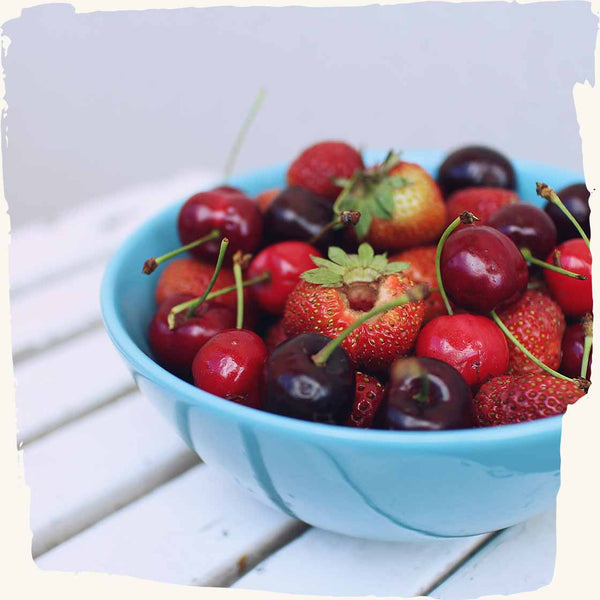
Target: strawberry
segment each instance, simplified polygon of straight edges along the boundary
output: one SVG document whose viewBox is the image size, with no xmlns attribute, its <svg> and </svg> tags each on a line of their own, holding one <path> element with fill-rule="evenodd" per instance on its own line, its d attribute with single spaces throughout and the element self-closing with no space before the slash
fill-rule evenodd
<svg viewBox="0 0 600 600">
<path fill-rule="evenodd" d="M 318 195 L 326 197 L 332 200 L 336 199 L 342 189 L 331 180 L 335 178 L 347 178 L 352 177 L 355 171 L 365 167 L 360 153 L 351 146 L 346 143 L 338 141 L 325 141 L 313 145 L 303 151 L 292 163 L 287 172 L 287 182 L 289 186 L 300 186 L 308 189 Z"/>
<path fill-rule="evenodd" d="M 574 403 L 586 393 L 576 382 L 560 379 L 548 374 L 544 373 L 518 376 L 504 375 L 491 379 L 482 386 L 473 401 L 474 417 L 477 425 L 482 427 L 516 423 L 563 414 L 569 405 Z"/>
<path fill-rule="evenodd" d="M 382 164 L 358 172 L 350 179 L 340 181 L 344 187 L 333 208 L 338 215 L 345 210 L 355 210 L 362 213 L 352 235 L 371 244 L 377 250 L 397 251 L 417 245 L 429 244 L 437 240 L 445 228 L 447 219 L 446 208 L 439 187 L 433 178 L 419 165 L 401 161 L 398 155 L 390 152 Z"/>
<path fill-rule="evenodd" d="M 409 267 L 405 270 L 405 274 L 416 283 L 425 283 L 431 288 L 437 288 L 437 283 L 435 267 L 436 246 L 422 246 L 408 249 L 391 257 L 390 260 L 396 262 L 405 262 L 409 263 Z M 434 318 L 447 313 L 440 292 L 432 292 L 429 297 L 425 299 L 425 314 L 423 324 L 425 324 Z"/>
<path fill-rule="evenodd" d="M 155 292 L 156 303 L 160 305 L 165 299 L 174 294 L 189 294 L 193 296 L 201 296 L 211 280 L 215 266 L 208 264 L 193 258 L 182 258 L 170 261 L 161 272 Z M 232 270 L 223 267 L 219 273 L 213 289 L 215 291 L 222 288 L 231 286 L 235 283 Z M 219 297 L 214 302 L 222 305 L 229 306 L 235 309 L 237 304 L 235 291 Z"/>
<path fill-rule="evenodd" d="M 383 397 L 384 392 L 384 388 L 380 382 L 374 377 L 358 371 L 355 374 L 355 398 L 351 414 L 346 423 L 347 426 L 359 428 L 371 428 L 375 415 Z"/>
<path fill-rule="evenodd" d="M 480 220 L 473 223 L 477 225 L 484 225 L 492 214 L 504 206 L 511 204 L 521 202 L 520 197 L 513 191 L 498 188 L 484 187 L 473 187 L 459 190 L 450 195 L 446 203 L 448 218 L 447 224 L 451 223 L 465 211 L 473 213 Z"/>
<path fill-rule="evenodd" d="M 561 361 L 561 344 L 566 325 L 564 316 L 558 304 L 546 294 L 537 290 L 529 289 L 518 301 L 499 313 L 499 317 L 515 337 L 537 358 L 543 363 L 554 370 L 558 369 Z M 534 363 L 509 341 L 509 367 L 506 373 L 514 375 L 520 375 L 544 372 L 541 368 Z"/>
<path fill-rule="evenodd" d="M 372 247 L 367 244 L 361 244 L 356 255 L 348 255 L 338 247 L 329 248 L 329 260 L 315 257 L 314 261 L 318 268 L 307 271 L 301 275 L 301 280 L 288 297 L 283 318 L 284 328 L 287 335 L 315 332 L 334 338 L 366 312 L 377 306 L 384 304 L 403 294 L 415 285 L 410 279 L 399 272 L 407 267 L 406 263 L 388 263 L 385 255 L 375 255 Z M 396 359 L 409 353 L 413 347 L 424 317 L 424 305 L 422 300 L 393 308 L 373 318 L 359 326 L 341 343 L 354 367 L 374 371 L 383 371 Z"/>
</svg>

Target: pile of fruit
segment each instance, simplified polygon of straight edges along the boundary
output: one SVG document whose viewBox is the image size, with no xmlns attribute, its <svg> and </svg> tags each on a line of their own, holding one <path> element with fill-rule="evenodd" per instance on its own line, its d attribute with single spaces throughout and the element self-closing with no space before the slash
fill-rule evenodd
<svg viewBox="0 0 600 600">
<path fill-rule="evenodd" d="M 164 368 L 208 392 L 246 406 L 304 420 L 352 427 L 403 430 L 442 430 L 510 424 L 564 413 L 589 387 L 592 334 L 591 255 L 589 245 L 589 193 L 581 182 L 555 193 L 547 184 L 538 184 L 537 193 L 548 201 L 545 210 L 523 203 L 515 191 L 517 182 L 512 162 L 495 150 L 480 146 L 464 147 L 449 154 L 440 167 L 437 181 L 419 165 L 404 161 L 392 151 L 380 164 L 366 167 L 359 152 L 344 142 L 328 141 L 313 145 L 298 156 L 287 170 L 287 188 L 265 190 L 255 200 L 228 184 L 191 196 L 180 209 L 177 228 L 183 247 L 145 262 L 144 272 L 150 274 L 162 263 L 155 292 L 158 308 L 149 326 L 149 342 L 156 361 Z"/>
</svg>

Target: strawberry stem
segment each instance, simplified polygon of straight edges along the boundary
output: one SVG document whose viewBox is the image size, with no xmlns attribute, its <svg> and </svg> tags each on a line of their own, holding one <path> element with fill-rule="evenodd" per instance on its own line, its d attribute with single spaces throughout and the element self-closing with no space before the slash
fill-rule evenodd
<svg viewBox="0 0 600 600">
<path fill-rule="evenodd" d="M 213 228 L 207 235 L 177 249 L 171 251 L 159 257 L 153 257 L 145 261 L 142 271 L 145 274 L 150 274 L 162 263 L 184 252 L 192 249 L 209 241 L 216 239 L 221 236 L 219 230 Z"/>
<path fill-rule="evenodd" d="M 586 280 L 587 276 L 572 272 L 565 269 L 561 267 L 541 260 L 533 256 L 531 252 L 528 248 L 521 248 L 521 252 L 526 261 L 532 264 L 537 265 L 543 268 L 577 279 L 582 280 Z"/>
<path fill-rule="evenodd" d="M 593 338 L 592 315 L 590 314 L 586 314 L 583 320 L 584 342 L 584 346 L 580 376 L 582 378 L 586 378 L 589 361 L 592 347 Z"/>
<path fill-rule="evenodd" d="M 223 261 L 229 242 L 228 238 L 223 238 L 221 242 L 219 253 L 213 274 L 209 283 L 203 294 L 197 299 L 190 303 L 186 315 L 186 320 L 192 317 L 196 308 L 205 301 L 205 300 L 215 283 L 222 266 Z M 174 329 L 175 325 L 175 315 L 185 309 L 181 309 L 181 304 L 172 308 L 167 318 L 169 329 Z"/>
<path fill-rule="evenodd" d="M 545 199 L 549 202 L 557 206 L 567 217 L 572 223 L 590 250 L 590 241 L 580 225 L 575 218 L 567 208 L 553 189 L 545 183 L 537 182 L 536 185 L 536 191 L 539 196 Z"/>
<path fill-rule="evenodd" d="M 361 215 L 359 211 L 353 210 L 344 210 L 329 223 L 321 229 L 318 233 L 311 237 L 308 241 L 309 244 L 314 244 L 318 241 L 329 231 L 340 225 L 345 227 L 354 226 L 359 222 Z"/>
<path fill-rule="evenodd" d="M 416 302 L 425 299 L 429 294 L 429 290 L 427 284 L 418 284 L 413 287 L 408 289 L 405 293 L 397 297 L 393 300 L 389 302 L 376 307 L 367 312 L 357 319 L 336 338 L 333 339 L 316 354 L 312 358 L 313 362 L 318 366 L 323 366 L 337 347 L 345 340 L 347 336 L 371 318 L 399 306 L 412 302 Z"/>
<path fill-rule="evenodd" d="M 468 211 L 464 211 L 461 215 L 451 222 L 443 233 L 437 245 L 435 261 L 435 267 L 436 277 L 440 294 L 441 294 L 445 307 L 449 315 L 453 315 L 453 311 L 444 288 L 441 273 L 441 266 L 440 266 L 442 250 L 445 242 L 451 233 L 461 224 L 470 224 L 480 219 Z"/>
<path fill-rule="evenodd" d="M 264 100 L 266 93 L 264 89 L 260 89 L 237 135 L 232 148 L 227 159 L 224 171 L 224 180 L 227 181 L 231 175 L 237 156 L 250 127 L 256 116 Z"/>
<path fill-rule="evenodd" d="M 492 318 L 508 339 L 533 362 L 549 374 L 561 379 L 577 383 L 575 379 L 572 379 L 562 374 L 547 366 L 536 357 L 526 348 L 522 344 L 505 325 L 493 309 L 490 314 Z"/>
</svg>

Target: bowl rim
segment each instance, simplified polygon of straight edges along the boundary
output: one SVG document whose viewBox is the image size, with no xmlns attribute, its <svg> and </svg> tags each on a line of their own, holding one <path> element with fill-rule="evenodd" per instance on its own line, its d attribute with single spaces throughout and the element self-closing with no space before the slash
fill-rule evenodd
<svg viewBox="0 0 600 600">
<path fill-rule="evenodd" d="M 219 397 L 199 389 L 169 372 L 159 365 L 136 344 L 122 323 L 117 310 L 118 291 L 116 285 L 121 265 L 124 259 L 139 242 L 171 212 L 186 199 L 179 199 L 157 212 L 136 228 L 118 248 L 107 264 L 101 284 L 100 295 L 101 312 L 105 327 L 114 345 L 140 375 L 161 387 L 170 389 L 189 406 L 200 406 L 205 410 L 245 422 L 250 425 L 296 437 L 309 436 L 321 441 L 333 441 L 389 447 L 404 446 L 434 446 L 448 444 L 457 447 L 474 444 L 492 445 L 508 440 L 531 441 L 535 438 L 549 436 L 561 436 L 562 415 L 521 423 L 491 427 L 436 431 L 393 431 L 355 428 L 304 421 L 248 407 L 232 402 L 228 402 Z M 246 172 L 231 178 L 230 184 L 243 186 L 246 180 L 277 171 L 286 166 L 282 163 Z M 563 172 L 570 172 L 584 180 L 583 176 L 575 171 L 534 161 L 513 159 L 516 168 L 555 168 Z M 428 154 L 430 158 L 443 155 L 438 151 L 414 150 L 410 154 Z M 380 156 L 386 153 L 373 150 L 366 153 L 367 157 Z"/>
</svg>

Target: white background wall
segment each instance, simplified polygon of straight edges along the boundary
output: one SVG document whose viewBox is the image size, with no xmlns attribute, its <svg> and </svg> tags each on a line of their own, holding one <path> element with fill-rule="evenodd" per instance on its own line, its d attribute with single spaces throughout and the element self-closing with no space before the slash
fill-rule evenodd
<svg viewBox="0 0 600 600">
<path fill-rule="evenodd" d="M 598 24 L 587 2 L 563 2 L 525 5 L 424 3 L 404 6 L 323 9 L 295 8 L 225 8 L 79 14 L 66 4 L 31 8 L 3 28 L 11 43 L 4 62 L 9 110 L 3 126 L 5 185 L 13 227 L 50 216 L 67 207 L 133 183 L 165 177 L 180 170 L 203 166 L 221 169 L 243 116 L 260 86 L 268 88 L 268 97 L 238 161 L 238 171 L 292 158 L 305 145 L 323 138 L 340 138 L 371 147 L 449 148 L 473 141 L 495 146 L 515 157 L 529 158 L 581 169 L 580 139 L 572 95 L 573 83 L 593 79 L 593 51 Z"/>
</svg>

